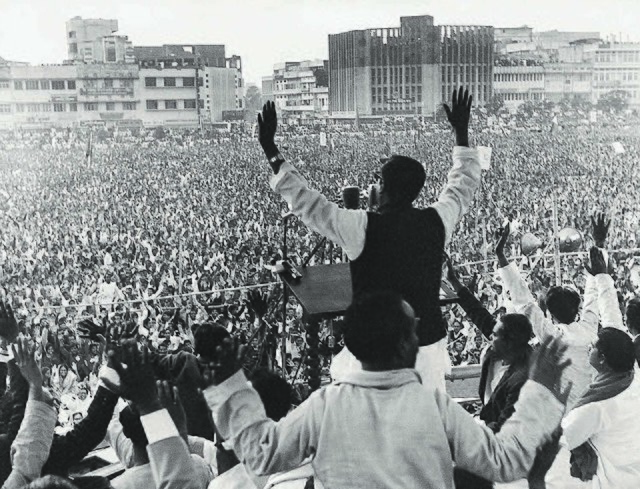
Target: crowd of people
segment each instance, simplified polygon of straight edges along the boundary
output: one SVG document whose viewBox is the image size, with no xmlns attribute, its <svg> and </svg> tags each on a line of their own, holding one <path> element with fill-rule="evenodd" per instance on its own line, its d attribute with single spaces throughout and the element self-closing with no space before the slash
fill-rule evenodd
<svg viewBox="0 0 640 489">
<path fill-rule="evenodd" d="M 248 487 L 273 487 L 283 475 L 266 477 L 301 466 L 295 476 L 317 487 L 335 487 L 344 474 L 327 474 L 332 457 L 308 464 L 315 450 L 327 452 L 317 423 L 303 431 L 309 445 L 291 457 L 286 423 L 275 428 L 260 413 L 233 415 L 240 404 L 251 411 L 256 401 L 233 360 L 218 375 L 218 349 L 231 352 L 229 334 L 247 345 L 242 364 L 270 419 L 282 419 L 293 405 L 310 417 L 345 395 L 343 386 L 332 400 L 310 397 L 303 365 L 306 348 L 301 306 L 290 300 L 283 315 L 279 302 L 283 291 L 273 264 L 283 257 L 283 223 L 289 208 L 268 189 L 268 172 L 251 127 L 240 125 L 222 133 L 195 130 L 147 131 L 22 131 L 0 134 L 0 293 L 3 304 L 1 327 L 16 323 L 12 334 L 2 333 L 2 364 L 10 380 L 0 409 L 8 451 L 13 441 L 13 473 L 8 463 L 4 477 L 10 485 L 17 469 L 24 484 L 43 473 L 64 475 L 106 436 L 127 470 L 112 487 L 132 487 L 141 480 L 171 480 L 178 487 L 226 487 L 224 478 L 243 477 Z M 490 165 L 469 209 L 455 227 L 446 252 L 458 271 L 448 273 L 449 281 L 458 294 L 464 288 L 487 314 L 480 326 L 465 301 L 445 307 L 449 355 L 454 365 L 484 364 L 486 346 L 496 349 L 494 324 L 525 324 L 506 315 L 518 309 L 530 324 L 526 345 L 533 336 L 544 341 L 537 309 L 556 318 L 548 299 L 556 284 L 585 296 L 583 319 L 594 276 L 609 275 L 616 297 L 600 309 L 616 309 L 621 318 L 602 320 L 608 313 L 598 310 L 586 344 L 599 342 L 605 367 L 630 375 L 611 358 L 610 345 L 627 345 L 622 338 L 598 334 L 598 316 L 606 329 L 625 330 L 619 310 L 627 310 L 640 289 L 639 237 L 640 195 L 633 184 L 639 176 L 640 141 L 628 117 L 600 113 L 596 124 L 563 127 L 563 114 L 540 113 L 523 123 L 522 118 L 490 117 L 479 109 L 473 115 L 472 145 L 491 147 Z M 314 188 L 338 201 L 343 186 L 363 188 L 362 207 L 366 206 L 365 190 L 375 181 L 381 158 L 396 154 L 409 155 L 424 164 L 427 182 L 415 205 L 423 208 L 436 201 L 446 182 L 452 144 L 447 120 L 357 122 L 353 125 L 283 126 L 278 135 L 281 148 Z M 539 370 L 520 369 L 517 393 L 494 420 L 485 420 L 486 453 L 502 453 L 482 469 L 483 454 L 473 453 L 455 431 L 473 430 L 443 398 L 435 398 L 441 416 L 453 415 L 454 425 L 443 427 L 450 442 L 460 443 L 455 482 L 460 489 L 492 481 L 511 481 L 548 462 L 535 452 L 561 422 L 560 404 L 580 409 L 591 373 L 585 359 L 576 360 L 572 347 L 544 343 L 539 356 L 556 366 L 555 374 L 538 361 Z M 575 435 L 578 441 L 562 439 L 557 460 L 575 456 L 582 464 L 582 477 L 601 482 L 590 487 L 633 487 L 607 484 L 601 471 L 617 465 L 597 443 Z M 353 312 L 341 329 L 336 321 L 326 323 L 321 332 L 321 369 L 328 382 L 331 357 L 345 344 L 356 355 L 358 343 L 348 332 L 358 321 Z M 287 258 L 295 265 L 302 263 L 320 238 L 294 218 L 289 221 Z M 561 256 L 557 284 L 553 242 L 555 229 L 572 228 L 582 233 L 580 253 Z M 544 398 L 552 408 L 536 425 L 527 409 L 512 414 L 520 390 L 530 378 L 550 390 L 536 399 L 536 386 L 523 390 L 522 405 Z M 606 234 L 606 269 L 595 269 L 600 257 L 587 254 L 592 245 L 604 246 L 591 217 L 602 210 L 612 222 Z M 566 348 L 571 354 L 570 380 L 581 383 L 571 396 L 551 381 L 566 369 L 558 358 Z M 328 240 L 310 260 L 310 265 L 345 261 L 344 251 Z M 50 425 L 54 440 L 28 449 L 41 454 L 26 463 L 22 452 L 39 430 L 47 434 Z M 486 405 L 505 370 L 495 366 L 479 399 Z M 159 474 L 157 470 L 173 452 L 185 456 L 183 468 Z M 613 389 L 637 403 L 636 384 L 617 379 Z M 519 239 L 528 233 L 537 236 L 541 246 L 523 257 Z M 494 244 L 507 238 L 512 265 L 493 255 Z M 354 304 L 352 308 L 394 307 L 393 297 L 378 297 L 378 303 Z M 200 399 L 195 386 L 232 382 L 223 396 L 211 385 Z M 524 274 L 531 289 L 527 301 L 516 285 L 515 273 Z M 197 415 L 205 400 L 214 416 L 215 429 Z M 538 477 L 534 471 L 526 485 L 540 487 L 553 458 Z M 550 473 L 566 488 L 568 472 L 552 466 Z M 599 394 L 592 394 L 588 407 L 617 398 Z M 568 433 L 582 421 L 565 416 L 561 424 Z M 518 431 L 518 423 L 532 423 L 528 439 Z M 340 422 L 328 418 L 322 429 L 339 430 Z M 179 394 L 162 381 L 156 388 L 154 378 L 179 384 Z M 179 437 L 187 432 L 189 452 L 183 453 Z M 629 470 L 640 478 L 636 459 L 629 458 Z M 213 362 L 217 367 L 202 378 L 202 367 Z M 84 436 L 85 440 L 72 451 L 62 449 Z M 186 419 L 174 407 L 179 399 L 185 405 Z M 259 442 L 283 436 L 282 446 Z M 504 425 L 509 435 L 491 437 Z M 250 434 L 249 421 L 263 427 Z M 449 476 L 441 476 L 442 487 L 450 487 Z M 398 368 L 412 367 L 410 356 Z M 132 406 L 116 405 L 120 396 Z M 472 473 L 470 486 L 462 468 Z M 136 375 L 128 365 L 140 366 Z M 164 405 L 171 417 L 160 414 Z"/>
</svg>

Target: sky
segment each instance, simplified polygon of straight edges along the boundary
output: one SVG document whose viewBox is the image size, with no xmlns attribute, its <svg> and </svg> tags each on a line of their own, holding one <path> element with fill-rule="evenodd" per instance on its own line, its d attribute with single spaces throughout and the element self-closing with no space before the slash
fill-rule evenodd
<svg viewBox="0 0 640 489">
<path fill-rule="evenodd" d="M 101 0 L 0 0 L 0 57 L 37 64 L 62 62 L 66 56 L 65 22 L 76 15 L 85 18 L 116 18 L 119 23 L 119 34 L 127 35 L 134 45 L 189 44 L 225 44 L 227 55 L 237 54 L 243 57 L 244 80 L 260 85 L 261 77 L 270 74 L 275 63 L 308 59 L 328 59 L 328 34 L 364 28 L 398 27 L 400 16 L 433 15 L 436 24 L 469 24 L 508 27 L 527 25 L 537 30 L 599 31 L 603 37 L 622 34 L 625 40 L 639 41 L 640 0 L 335 0 Z"/>
</svg>

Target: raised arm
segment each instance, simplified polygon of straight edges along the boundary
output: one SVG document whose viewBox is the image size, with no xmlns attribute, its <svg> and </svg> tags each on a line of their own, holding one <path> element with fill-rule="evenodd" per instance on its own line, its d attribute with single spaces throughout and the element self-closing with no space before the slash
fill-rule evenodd
<svg viewBox="0 0 640 489">
<path fill-rule="evenodd" d="M 460 300 L 459 304 L 463 309 L 467 315 L 480 331 L 488 340 L 491 337 L 496 320 L 467 287 L 463 286 L 456 273 L 450 260 L 447 260 L 448 272 L 447 276 L 448 280 L 456 292 Z"/>
<path fill-rule="evenodd" d="M 273 176 L 270 182 L 271 188 L 282 196 L 289 206 L 290 211 L 302 220 L 306 226 L 333 241 L 341 247 L 350 259 L 356 259 L 364 247 L 367 218 L 366 212 L 362 210 L 349 210 L 339 208 L 337 204 L 331 202 L 319 192 L 310 188 L 307 182 L 295 168 L 284 160 L 274 141 L 277 124 L 277 116 L 274 102 L 267 102 L 263 108 L 262 114 L 258 114 L 259 134 L 259 141 L 274 172 Z"/>
<path fill-rule="evenodd" d="M 437 202 L 433 204 L 433 208 L 437 211 L 445 226 L 445 243 L 448 243 L 458 222 L 467 211 L 469 206 L 480 183 L 481 171 L 478 152 L 474 149 L 469 149 L 469 138 L 468 133 L 472 102 L 472 98 L 467 91 L 460 87 L 459 91 L 453 91 L 451 108 L 444 103 L 444 108 L 448 119 L 456 135 L 456 146 L 453 151 L 453 166 L 448 175 L 448 180 Z"/>
</svg>

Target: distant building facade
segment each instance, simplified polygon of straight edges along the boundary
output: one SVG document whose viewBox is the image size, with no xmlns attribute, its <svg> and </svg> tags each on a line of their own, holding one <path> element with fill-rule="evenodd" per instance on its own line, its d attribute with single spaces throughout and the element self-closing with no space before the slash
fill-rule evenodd
<svg viewBox="0 0 640 489">
<path fill-rule="evenodd" d="M 491 97 L 493 76 L 493 28 L 486 26 L 435 26 L 431 16 L 401 17 L 399 28 L 366 29 L 329 35 L 329 107 L 332 114 L 386 115 L 433 115 L 442 102 L 450 97 L 453 87 L 467 83 L 478 105 L 482 105 Z"/>
<path fill-rule="evenodd" d="M 300 121 L 328 116 L 329 95 L 328 80 L 328 60 L 307 60 L 298 62 L 288 62 L 275 65 L 273 75 L 268 77 L 263 77 L 262 84 L 262 96 L 264 100 L 273 100 L 283 118 L 292 121 Z"/>
<path fill-rule="evenodd" d="M 68 55 L 68 60 L 73 63 L 135 63 L 133 47 L 127 36 L 117 35 L 118 23 L 116 19 L 84 19 L 76 17 L 66 23 Z"/>
</svg>

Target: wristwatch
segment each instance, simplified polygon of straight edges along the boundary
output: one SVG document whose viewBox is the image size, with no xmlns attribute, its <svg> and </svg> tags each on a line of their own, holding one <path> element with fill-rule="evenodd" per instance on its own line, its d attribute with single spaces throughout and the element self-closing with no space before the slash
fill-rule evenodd
<svg viewBox="0 0 640 489">
<path fill-rule="evenodd" d="M 274 174 L 278 174 L 281 165 L 285 160 L 283 156 L 278 152 L 276 155 L 268 159 L 269 163 L 271 166 L 274 172 Z"/>
</svg>

